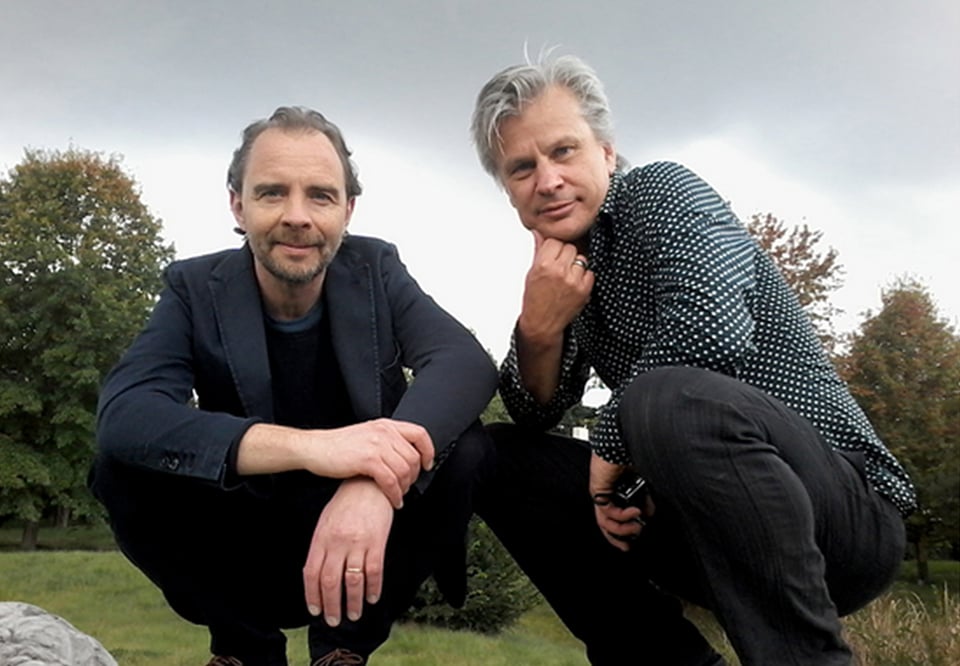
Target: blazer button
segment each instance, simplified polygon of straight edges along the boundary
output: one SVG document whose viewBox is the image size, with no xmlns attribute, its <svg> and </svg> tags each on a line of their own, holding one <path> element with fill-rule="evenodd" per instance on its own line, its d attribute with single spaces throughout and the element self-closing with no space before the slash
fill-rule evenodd
<svg viewBox="0 0 960 666">
<path fill-rule="evenodd" d="M 178 469 L 180 462 L 179 458 L 176 456 L 163 456 L 160 461 L 162 466 L 172 471 Z"/>
</svg>

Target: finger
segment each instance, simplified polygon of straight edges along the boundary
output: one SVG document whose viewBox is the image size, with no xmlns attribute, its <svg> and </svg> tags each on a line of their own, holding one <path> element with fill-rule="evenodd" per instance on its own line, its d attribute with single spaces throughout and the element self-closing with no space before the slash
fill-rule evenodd
<svg viewBox="0 0 960 666">
<path fill-rule="evenodd" d="M 614 538 L 608 533 L 604 532 L 604 536 L 608 542 L 616 548 L 624 552 L 629 552 L 629 544 Z"/>
<path fill-rule="evenodd" d="M 319 616 L 323 609 L 319 581 L 323 557 L 322 553 L 315 552 L 315 548 L 311 547 L 303 569 L 303 580 L 305 596 L 308 612 L 313 616 Z"/>
<path fill-rule="evenodd" d="M 395 466 L 398 475 L 402 475 L 408 479 L 411 475 L 415 478 L 419 473 L 423 464 L 422 456 L 419 450 L 402 436 L 398 435 L 395 440 L 394 445 L 389 451 L 383 454 L 390 457 L 390 464 Z"/>
<path fill-rule="evenodd" d="M 589 271 L 589 260 L 585 255 L 581 254 L 577 254 L 573 260 L 571 268 L 576 269 L 581 269 L 584 271 Z"/>
<path fill-rule="evenodd" d="M 397 421 L 396 424 L 401 434 L 407 442 L 414 446 L 419 453 L 420 457 L 421 465 L 424 469 L 429 471 L 433 466 L 435 454 L 435 449 L 429 434 L 422 426 L 409 422 Z"/>
<path fill-rule="evenodd" d="M 351 558 L 348 557 L 346 566 L 343 575 L 343 581 L 345 593 L 346 609 L 347 617 L 354 622 L 360 619 L 363 608 L 365 589 L 365 580 L 366 578 L 364 564 L 360 561 L 351 564 Z"/>
<path fill-rule="evenodd" d="M 600 507 L 595 507 L 595 516 L 600 530 L 605 539 L 613 546 L 618 549 L 625 552 L 629 550 L 629 544 L 613 537 L 606 527 L 607 523 L 607 519 L 600 509 Z"/>
<path fill-rule="evenodd" d="M 343 576 L 345 559 L 341 557 L 327 557 L 321 569 L 319 586 L 324 618 L 329 627 L 336 627 L 340 623 L 342 606 L 341 601 L 343 594 Z"/>
<path fill-rule="evenodd" d="M 420 458 L 416 450 L 406 442 L 402 441 L 395 448 L 382 452 L 382 462 L 389 467 L 391 473 L 396 477 L 401 493 L 406 493 L 419 476 L 420 468 Z"/>
<path fill-rule="evenodd" d="M 404 489 L 395 472 L 388 465 L 378 465 L 376 469 L 372 472 L 371 477 L 395 509 L 400 509 L 403 505 L 403 501 Z"/>
<path fill-rule="evenodd" d="M 384 548 L 374 548 L 367 552 L 365 570 L 366 601 L 371 604 L 374 604 L 378 602 L 382 592 L 384 560 Z"/>
</svg>

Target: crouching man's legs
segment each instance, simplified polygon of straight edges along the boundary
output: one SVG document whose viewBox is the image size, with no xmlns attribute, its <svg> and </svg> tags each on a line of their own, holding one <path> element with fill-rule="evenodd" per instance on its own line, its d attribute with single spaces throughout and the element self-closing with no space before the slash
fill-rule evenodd
<svg viewBox="0 0 960 666">
<path fill-rule="evenodd" d="M 894 577 L 904 552 L 904 526 L 894 506 L 871 490 L 857 455 L 841 455 L 826 444 L 808 421 L 765 393 L 724 375 L 690 368 L 666 368 L 644 374 L 625 392 L 620 413 L 623 434 L 638 472 L 647 479 L 658 511 L 648 522 L 638 544 L 657 582 L 713 609 L 744 664 L 850 664 L 851 653 L 841 637 L 840 615 L 856 610 L 880 593 Z"/>
<path fill-rule="evenodd" d="M 490 448 L 489 439 L 479 424 L 466 432 L 437 470 L 424 495 L 409 493 L 403 509 L 396 512 L 387 547 L 382 595 L 377 604 L 367 604 L 357 623 L 344 618 L 336 628 L 308 614 L 304 596 L 302 571 L 318 516 L 340 482 L 300 473 L 281 474 L 230 490 L 99 461 L 92 477 L 92 490 L 106 507 L 117 542 L 124 554 L 160 588 L 173 609 L 187 620 L 210 628 L 212 654 L 233 656 L 247 666 L 286 666 L 286 641 L 282 629 L 309 625 L 310 658 L 315 661 L 332 651 L 346 650 L 363 660 L 387 639 L 393 622 L 407 609 L 421 583 L 433 572 L 446 596 L 462 603 L 466 527 L 473 511 L 473 488 Z"/>
<path fill-rule="evenodd" d="M 694 626 L 683 617 L 681 603 L 651 586 L 633 553 L 623 553 L 607 543 L 597 526 L 588 487 L 590 451 L 586 443 L 570 438 L 526 431 L 513 425 L 499 424 L 488 428 L 496 444 L 495 464 L 478 493 L 477 512 L 498 537 L 573 634 L 583 641 L 591 664 L 697 666 L 723 663 Z"/>
</svg>

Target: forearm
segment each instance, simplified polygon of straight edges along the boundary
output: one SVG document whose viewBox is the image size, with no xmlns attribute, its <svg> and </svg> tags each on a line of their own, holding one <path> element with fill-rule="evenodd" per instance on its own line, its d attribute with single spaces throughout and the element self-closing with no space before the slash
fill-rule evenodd
<svg viewBox="0 0 960 666">
<path fill-rule="evenodd" d="M 256 423 L 245 432 L 238 445 L 236 464 L 236 470 L 238 475 L 270 474 L 307 468 L 308 443 L 305 431 L 294 428 L 263 423 Z M 315 456 L 323 447 L 314 446 L 312 452 Z"/>
<path fill-rule="evenodd" d="M 521 383 L 528 393 L 541 405 L 549 404 L 560 383 L 564 333 L 562 329 L 558 331 L 546 330 L 538 330 L 521 316 L 517 323 L 516 336 L 517 364 Z"/>
</svg>

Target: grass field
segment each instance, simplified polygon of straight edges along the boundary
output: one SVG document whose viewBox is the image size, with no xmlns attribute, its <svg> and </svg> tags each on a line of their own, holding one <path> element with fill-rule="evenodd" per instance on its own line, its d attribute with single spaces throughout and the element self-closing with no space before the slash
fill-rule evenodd
<svg viewBox="0 0 960 666">
<path fill-rule="evenodd" d="M 158 591 L 112 547 L 108 534 L 85 530 L 42 530 L 39 552 L 17 552 L 19 533 L 0 529 L 0 600 L 31 603 L 65 618 L 81 630 L 96 637 L 123 666 L 201 666 L 208 658 L 206 630 L 185 622 L 173 614 Z M 862 666 L 896 666 L 914 664 L 928 666 L 954 666 L 960 651 L 960 562 L 935 562 L 931 568 L 936 584 L 928 588 L 910 582 L 913 571 L 907 564 L 903 578 L 890 593 L 845 622 L 851 642 L 859 651 Z M 497 636 L 441 630 L 417 625 L 398 624 L 387 644 L 377 652 L 374 662 L 379 666 L 479 665 L 582 666 L 587 663 L 581 647 L 545 605 L 526 614 L 515 626 Z M 692 617 L 733 664 L 721 632 L 708 614 L 693 608 Z M 288 632 L 290 664 L 307 664 L 304 629 Z M 94 547 L 101 550 L 54 550 L 64 548 Z"/>
</svg>

